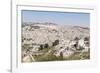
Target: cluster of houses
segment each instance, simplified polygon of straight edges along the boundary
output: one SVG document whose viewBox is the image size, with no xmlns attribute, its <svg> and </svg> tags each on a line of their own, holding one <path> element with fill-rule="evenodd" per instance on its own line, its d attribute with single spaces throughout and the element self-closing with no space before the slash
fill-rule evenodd
<svg viewBox="0 0 100 73">
<path fill-rule="evenodd" d="M 62 54 L 64 59 L 65 58 L 66 58 L 72 55 L 76 52 L 88 52 L 90 48 L 89 44 L 90 46 L 89 41 L 89 37 L 86 37 L 82 39 L 72 40 L 62 40 L 65 41 L 61 43 L 55 47 L 56 52 L 53 54 L 56 55 L 58 57 Z"/>
<path fill-rule="evenodd" d="M 67 58 L 72 55 L 76 52 L 88 52 L 88 51 L 90 48 L 90 43 L 89 30 L 80 28 L 81 31 L 82 29 L 82 32 L 78 31 L 79 29 L 79 27 L 77 27 L 72 30 L 72 27 L 64 27 L 64 28 L 57 25 L 43 25 L 37 24 L 39 25 L 34 25 L 28 26 L 28 25 L 23 27 L 22 32 L 22 62 L 31 62 L 35 61 L 35 60 L 32 55 L 38 55 L 36 56 L 43 54 L 42 50 L 44 49 L 48 49 L 47 53 L 49 54 L 49 53 L 53 52 L 52 54 L 56 56 L 57 57 L 61 56 L 66 59 Z M 78 33 L 80 34 L 77 34 Z M 76 38 L 73 38 L 74 37 Z"/>
<path fill-rule="evenodd" d="M 80 39 L 76 38 L 73 40 L 66 40 L 62 39 L 64 40 L 59 39 L 61 40 L 56 40 L 53 42 L 52 43 L 52 47 L 50 43 L 50 46 L 49 43 L 43 44 L 37 44 L 39 45 L 33 44 L 31 51 L 30 49 L 30 54 L 33 55 L 38 55 L 36 56 L 43 54 L 42 52 L 39 52 L 45 48 L 47 48 L 52 49 L 50 47 L 54 48 L 52 50 L 53 52 L 54 50 L 53 55 L 57 56 L 55 57 L 63 56 L 64 59 L 65 57 L 65 59 L 72 55 L 76 52 L 88 52 L 88 51 L 90 48 L 89 44 L 90 46 L 89 41 L 89 37 L 87 37 Z M 27 55 L 23 58 L 24 61 L 24 58 L 26 62 L 26 58 L 29 58 L 28 60 L 32 60 L 30 58 L 31 58 L 27 53 L 23 53 Z"/>
</svg>

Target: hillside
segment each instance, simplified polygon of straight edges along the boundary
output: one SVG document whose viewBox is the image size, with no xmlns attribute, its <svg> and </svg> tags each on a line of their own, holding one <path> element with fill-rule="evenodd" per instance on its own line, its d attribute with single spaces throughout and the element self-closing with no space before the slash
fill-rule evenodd
<svg viewBox="0 0 100 73">
<path fill-rule="evenodd" d="M 61 25 L 54 23 L 50 23 L 46 22 L 44 23 L 34 23 L 28 24 L 26 23 L 22 24 L 22 62 L 27 62 L 44 61 L 49 61 L 66 60 L 72 60 L 89 59 L 90 57 L 89 51 L 90 49 L 89 45 L 90 41 L 89 43 L 90 36 L 89 38 L 90 34 L 89 36 L 90 29 L 87 27 L 75 26 L 65 25 Z"/>
</svg>

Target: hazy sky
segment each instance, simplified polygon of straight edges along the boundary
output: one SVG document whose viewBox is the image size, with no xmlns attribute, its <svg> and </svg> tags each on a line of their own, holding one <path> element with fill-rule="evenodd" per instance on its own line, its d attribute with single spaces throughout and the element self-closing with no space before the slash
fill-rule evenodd
<svg viewBox="0 0 100 73">
<path fill-rule="evenodd" d="M 80 13 L 76 12 L 78 13 L 72 12 L 54 12 L 40 11 L 26 10 L 22 10 L 22 22 L 47 22 L 56 23 L 62 25 L 75 25 L 84 26 L 88 26 L 89 28 L 90 22 L 90 14 L 88 13 Z"/>
</svg>

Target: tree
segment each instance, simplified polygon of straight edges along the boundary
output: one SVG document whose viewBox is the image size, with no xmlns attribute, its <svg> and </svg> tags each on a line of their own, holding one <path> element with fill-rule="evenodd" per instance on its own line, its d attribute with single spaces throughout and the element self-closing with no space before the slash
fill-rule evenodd
<svg viewBox="0 0 100 73">
<path fill-rule="evenodd" d="M 80 39 L 77 37 L 75 37 L 74 40 L 77 41 Z"/>
<path fill-rule="evenodd" d="M 41 43 L 39 50 L 43 50 L 43 48 L 44 48 L 42 44 Z"/>
<path fill-rule="evenodd" d="M 64 53 L 60 52 L 60 57 L 59 57 L 62 61 L 63 59 L 63 54 Z"/>
<path fill-rule="evenodd" d="M 44 44 L 44 48 L 49 48 L 49 46 L 46 42 L 46 44 Z"/>
<path fill-rule="evenodd" d="M 85 37 L 84 40 L 85 41 L 89 41 L 89 37 Z"/>
<path fill-rule="evenodd" d="M 55 46 L 59 44 L 59 40 L 55 40 L 53 43 L 53 46 Z"/>
</svg>

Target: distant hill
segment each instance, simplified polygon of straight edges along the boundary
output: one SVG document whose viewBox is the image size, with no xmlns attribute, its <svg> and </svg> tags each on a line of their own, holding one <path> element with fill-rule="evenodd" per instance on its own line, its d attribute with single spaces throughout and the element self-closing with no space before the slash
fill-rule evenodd
<svg viewBox="0 0 100 73">
<path fill-rule="evenodd" d="M 47 22 L 42 23 L 36 22 L 23 22 L 22 25 L 22 27 L 26 26 L 35 25 L 57 25 L 59 24 Z"/>
</svg>

